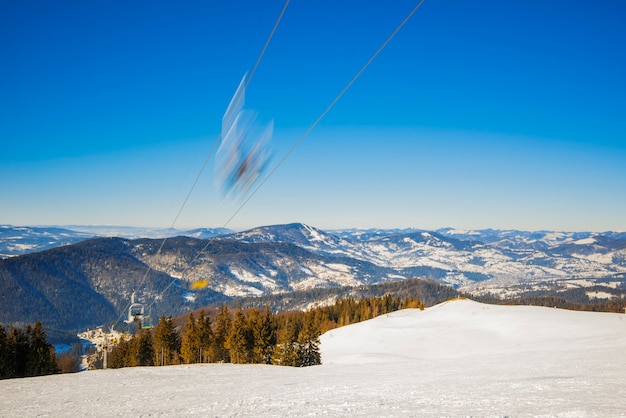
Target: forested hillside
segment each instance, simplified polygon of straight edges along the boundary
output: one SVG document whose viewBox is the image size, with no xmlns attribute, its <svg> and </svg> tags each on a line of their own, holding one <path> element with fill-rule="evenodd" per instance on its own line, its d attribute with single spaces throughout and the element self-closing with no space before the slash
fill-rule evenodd
<svg viewBox="0 0 626 418">
<path fill-rule="evenodd" d="M 128 240 L 116 238 L 100 238 L 36 253 L 0 260 L 0 323 L 21 325 L 41 321 L 49 330 L 80 330 L 115 321 L 127 307 L 132 293 L 140 289 L 140 295 L 158 295 L 173 281 L 171 276 L 151 268 L 131 254 L 133 244 Z M 159 301 L 159 306 L 163 311 L 180 313 L 185 311 L 184 300 L 185 287 L 175 286 L 168 290 L 168 297 Z M 198 299 L 198 307 L 215 300 L 224 300 L 224 296 L 206 288 L 201 294 L 205 296 Z"/>
<path fill-rule="evenodd" d="M 424 309 L 424 305 L 419 299 L 408 297 L 401 299 L 386 295 L 381 297 L 366 298 L 357 300 L 351 298 L 338 300 L 333 304 L 302 311 L 295 311 L 272 314 L 267 306 L 263 311 L 256 309 L 229 309 L 225 306 L 208 311 L 202 310 L 177 319 L 162 316 L 154 330 L 140 329 L 135 337 L 122 339 L 113 349 L 107 360 L 107 368 L 221 362 L 243 364 L 255 363 L 302 367 L 320 364 L 319 336 L 330 329 L 366 320 L 401 309 L 410 308 Z M 102 356 L 99 361 L 91 362 L 97 367 L 103 367 Z"/>
<path fill-rule="evenodd" d="M 418 299 L 427 307 L 461 295 L 459 291 L 449 286 L 443 285 L 431 280 L 413 278 L 400 281 L 387 282 L 370 285 L 356 286 L 347 286 L 331 288 L 318 288 L 258 297 L 249 297 L 239 298 L 224 302 L 225 305 L 234 308 L 238 307 L 263 309 L 266 305 L 274 312 L 281 312 L 306 309 L 322 305 L 332 305 L 335 301 L 343 299 L 353 299 L 357 300 L 387 296 L 400 299 L 413 298 Z"/>
</svg>

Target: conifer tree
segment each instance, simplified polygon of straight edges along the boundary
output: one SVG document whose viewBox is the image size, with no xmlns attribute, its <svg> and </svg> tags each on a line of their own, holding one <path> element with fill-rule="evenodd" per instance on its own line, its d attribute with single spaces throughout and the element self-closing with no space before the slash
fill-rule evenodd
<svg viewBox="0 0 626 418">
<path fill-rule="evenodd" d="M 255 350 L 256 344 L 256 333 L 255 331 L 261 318 L 260 310 L 253 308 L 247 312 L 246 319 L 246 343 L 247 357 L 246 362 L 251 363 L 255 363 L 257 364 L 262 362 L 259 356 L 258 357 Z"/>
<path fill-rule="evenodd" d="M 127 361 L 130 348 L 130 344 L 126 339 L 121 338 L 117 345 L 112 348 L 110 353 L 108 356 L 108 367 L 115 369 L 130 366 Z"/>
<path fill-rule="evenodd" d="M 298 336 L 299 366 L 303 367 L 321 364 L 321 356 L 319 350 L 319 326 L 316 324 L 314 312 L 308 312 L 305 318 L 305 321 L 303 327 Z"/>
<path fill-rule="evenodd" d="M 230 362 L 230 354 L 227 345 L 227 340 L 229 336 L 231 325 L 230 315 L 227 307 L 223 306 L 217 316 L 214 331 L 212 345 L 212 355 L 217 362 Z"/>
<path fill-rule="evenodd" d="M 23 329 L 19 329 L 11 326 L 7 334 L 4 327 L 0 326 L 0 378 L 8 378 L 45 375 L 58 372 L 54 350 L 52 346 L 46 341 L 46 334 L 42 324 L 38 321 L 33 327 L 29 324 Z"/>
<path fill-rule="evenodd" d="M 381 308 L 378 298 L 374 298 L 371 302 L 372 310 L 372 316 L 370 317 L 374 318 L 380 315 Z"/>
<path fill-rule="evenodd" d="M 354 302 L 351 298 L 340 301 L 340 308 L 338 322 L 339 326 L 343 326 L 351 324 L 353 322 Z"/>
<path fill-rule="evenodd" d="M 128 348 L 125 354 L 124 361 L 124 367 L 134 367 L 138 365 L 137 362 L 139 355 L 139 343 L 138 345 L 139 337 L 139 330 L 137 330 L 137 333 L 130 339 L 128 344 Z"/>
<path fill-rule="evenodd" d="M 198 344 L 200 352 L 199 361 L 202 362 L 207 362 L 211 361 L 212 354 L 211 345 L 212 347 L 213 334 L 211 324 L 210 316 L 208 315 L 205 316 L 203 311 L 201 311 L 198 318 L 198 337 L 199 339 Z"/>
<path fill-rule="evenodd" d="M 231 327 L 230 333 L 227 339 L 227 347 L 229 350 L 232 363 L 240 364 L 248 362 L 248 345 L 249 347 L 248 329 L 245 316 L 240 306 L 234 316 Z"/>
<path fill-rule="evenodd" d="M 393 311 L 393 302 L 392 298 L 390 294 L 386 294 L 383 298 L 383 306 L 381 314 L 384 314 L 389 313 Z"/>
<path fill-rule="evenodd" d="M 10 350 L 5 329 L 1 324 L 0 327 L 0 379 L 2 379 L 10 377 L 9 368 L 9 354 Z"/>
<path fill-rule="evenodd" d="M 300 362 L 300 359 L 297 340 L 299 332 L 299 327 L 295 318 L 288 318 L 283 321 L 283 325 L 280 331 L 279 342 L 275 350 L 273 363 L 278 365 L 287 366 L 299 366 Z"/>
<path fill-rule="evenodd" d="M 154 347 L 155 355 L 155 365 L 165 365 L 178 364 L 178 361 L 181 343 L 180 338 L 176 331 L 171 315 L 166 318 L 162 315 L 155 329 Z"/>
<path fill-rule="evenodd" d="M 37 376 L 51 374 L 55 373 L 57 370 L 54 349 L 46 340 L 46 334 L 41 322 L 37 321 L 32 329 L 30 329 L 29 342 L 28 361 L 26 374 L 29 376 Z"/>
<path fill-rule="evenodd" d="M 189 364 L 198 362 L 199 344 L 199 338 L 198 329 L 192 312 L 190 314 L 182 336 L 181 351 L 181 355 L 185 363 Z"/>
<path fill-rule="evenodd" d="M 266 306 L 264 313 L 256 317 L 256 320 L 251 325 L 253 335 L 254 345 L 253 349 L 254 355 L 254 362 L 256 363 L 271 364 L 276 344 L 276 333 L 269 307 Z"/>
<path fill-rule="evenodd" d="M 152 334 L 147 328 L 143 330 L 139 331 L 139 333 L 134 339 L 136 346 L 136 357 L 134 363 L 138 366 L 150 366 L 154 365 L 153 358 L 154 360 L 154 347 L 153 343 Z"/>
<path fill-rule="evenodd" d="M 27 363 L 29 355 L 29 334 L 32 326 L 28 325 L 25 330 L 14 328 L 16 327 L 10 327 L 7 339 L 9 351 L 9 374 L 10 377 L 25 377 L 27 370 Z"/>
</svg>

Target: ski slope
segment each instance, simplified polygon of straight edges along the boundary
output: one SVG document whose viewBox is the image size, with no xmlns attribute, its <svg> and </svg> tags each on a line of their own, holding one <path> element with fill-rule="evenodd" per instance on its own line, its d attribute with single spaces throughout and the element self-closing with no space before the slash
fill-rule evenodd
<svg viewBox="0 0 626 418">
<path fill-rule="evenodd" d="M 393 416 L 401 417 L 478 416 L 613 417 L 626 416 L 626 315 L 568 311 L 543 307 L 485 305 L 468 300 L 455 300 L 423 310 L 403 310 L 364 322 L 330 331 L 321 337 L 322 366 L 305 368 L 250 365 L 213 364 L 92 371 L 82 373 L 0 381 L 0 417 L 60 416 Z"/>
</svg>

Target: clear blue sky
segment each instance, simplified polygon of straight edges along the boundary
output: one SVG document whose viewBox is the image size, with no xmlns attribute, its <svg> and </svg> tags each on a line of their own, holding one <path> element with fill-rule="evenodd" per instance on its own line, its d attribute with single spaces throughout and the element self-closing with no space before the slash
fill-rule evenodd
<svg viewBox="0 0 626 418">
<path fill-rule="evenodd" d="M 575 231 L 626 230 L 626 2 L 621 0 L 573 1 L 428 0 L 324 119 L 229 224 L 233 229 L 301 221 L 320 228 L 380 227 L 545 229 Z M 284 3 L 280 1 L 24 1 L 0 3 L 0 224 L 27 225 L 99 224 L 170 227 L 220 130 L 221 118 L 243 74 L 251 69 Z M 284 155 L 415 5 L 412 1 L 292 0 L 247 92 L 246 105 L 266 120 L 274 119 L 273 163 Z M 220 197 L 211 160 L 175 225 L 179 227 L 221 227 L 239 206 Z"/>
</svg>

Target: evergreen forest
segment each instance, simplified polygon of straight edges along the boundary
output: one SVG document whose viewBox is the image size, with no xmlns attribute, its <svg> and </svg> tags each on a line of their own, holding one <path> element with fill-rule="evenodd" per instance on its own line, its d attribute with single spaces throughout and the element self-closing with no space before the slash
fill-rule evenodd
<svg viewBox="0 0 626 418">
<path fill-rule="evenodd" d="M 8 331 L 0 324 L 0 379 L 38 376 L 56 373 L 59 371 L 56 360 L 54 349 L 46 340 L 46 333 L 41 323 L 36 321 L 35 326 L 27 325 L 23 328 L 10 327 Z"/>
<path fill-rule="evenodd" d="M 171 316 L 162 316 L 154 329 L 140 329 L 135 337 L 120 340 L 107 356 L 107 367 L 114 368 L 141 366 L 157 366 L 179 364 L 207 363 L 266 364 L 299 367 L 311 366 L 321 364 L 319 335 L 334 328 L 366 320 L 404 308 L 425 309 L 421 301 L 411 297 L 402 299 L 386 296 L 357 300 L 350 298 L 342 299 L 329 306 L 322 306 L 305 311 L 295 311 L 272 314 L 267 306 L 263 311 L 257 308 L 246 309 L 222 307 L 209 314 L 203 310 L 190 313 L 183 325 L 177 326 Z"/>
</svg>

